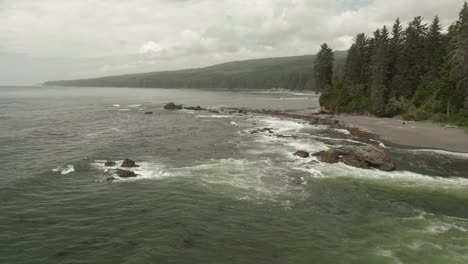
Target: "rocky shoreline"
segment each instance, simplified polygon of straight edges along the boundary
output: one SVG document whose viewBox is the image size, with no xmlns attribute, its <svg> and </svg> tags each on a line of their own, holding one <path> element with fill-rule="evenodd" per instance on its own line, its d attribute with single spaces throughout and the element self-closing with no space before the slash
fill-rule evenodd
<svg viewBox="0 0 468 264">
<path fill-rule="evenodd" d="M 299 150 L 292 155 L 303 158 L 307 158 L 311 156 L 317 156 L 319 161 L 326 163 L 336 163 L 341 162 L 349 166 L 365 169 L 376 169 L 384 171 L 391 171 L 396 170 L 396 167 L 390 158 L 386 155 L 385 150 L 378 146 L 378 137 L 375 135 L 355 127 L 348 126 L 333 117 L 333 113 L 322 111 L 308 115 L 300 115 L 283 111 L 271 110 L 264 110 L 240 108 L 224 108 L 217 110 L 206 109 L 199 107 L 182 107 L 182 105 L 178 105 L 170 103 L 164 107 L 166 110 L 197 109 L 200 111 L 207 111 L 232 115 L 235 114 L 243 115 L 252 114 L 257 114 L 289 119 L 296 119 L 301 120 L 311 125 L 325 125 L 331 128 L 338 129 L 345 129 L 352 135 L 367 143 L 365 146 L 350 146 L 334 147 L 335 142 L 311 135 L 308 138 L 323 142 L 329 146 L 329 150 L 311 154 L 305 150 Z M 249 132 L 252 134 L 266 133 L 279 138 L 285 138 L 287 137 L 299 140 L 300 136 L 276 134 L 272 128 L 264 127 L 266 128 L 258 128 Z"/>
<path fill-rule="evenodd" d="M 385 171 L 395 171 L 396 167 L 391 159 L 379 145 L 378 136 L 355 127 L 349 126 L 334 117 L 333 113 L 323 112 L 312 113 L 307 115 L 275 110 L 265 110 L 241 108 L 224 108 L 214 109 L 204 108 L 200 106 L 185 106 L 171 102 L 165 105 L 164 109 L 168 111 L 190 110 L 193 111 L 203 111 L 215 114 L 238 116 L 256 115 L 267 116 L 283 119 L 297 120 L 299 123 L 311 125 L 320 125 L 328 127 L 330 129 L 345 130 L 353 137 L 359 140 L 362 144 L 358 146 L 352 145 L 339 145 L 335 139 L 328 139 L 313 134 L 287 135 L 280 133 L 269 127 L 262 127 L 251 130 L 249 134 L 264 134 L 270 137 L 275 137 L 279 139 L 289 138 L 295 140 L 300 140 L 309 139 L 321 142 L 327 145 L 328 149 L 313 153 L 306 149 L 299 149 L 290 154 L 298 158 L 305 159 L 312 157 L 317 158 L 312 162 L 335 163 L 343 163 L 349 166 L 364 169 L 375 169 Z M 104 162 L 105 171 L 108 176 L 105 180 L 109 183 L 119 179 L 126 179 L 135 178 L 140 175 L 132 169 L 140 167 L 137 163 L 130 159 L 125 159 L 120 165 L 115 161 L 108 161 Z M 231 122 L 231 125 L 238 126 L 236 122 Z M 145 112 L 145 114 L 152 114 L 152 112 Z"/>
</svg>

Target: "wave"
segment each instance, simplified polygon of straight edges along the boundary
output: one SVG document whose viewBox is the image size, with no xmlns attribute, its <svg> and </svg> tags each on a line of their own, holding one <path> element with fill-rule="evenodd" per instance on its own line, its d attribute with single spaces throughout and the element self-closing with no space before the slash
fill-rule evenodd
<svg viewBox="0 0 468 264">
<path fill-rule="evenodd" d="M 75 172 L 75 169 L 73 165 L 67 165 L 66 167 L 62 167 L 60 166 L 53 169 L 51 170 L 54 172 L 60 172 L 62 176 L 63 175 L 66 175 L 70 173 Z"/>
<path fill-rule="evenodd" d="M 414 149 L 411 151 L 416 152 L 426 152 L 435 153 L 448 156 L 452 156 L 461 158 L 468 159 L 468 153 L 460 152 L 454 152 L 442 150 L 432 149 Z"/>
<path fill-rule="evenodd" d="M 157 179 L 161 179 L 165 177 L 169 177 L 171 175 L 165 170 L 165 166 L 158 164 L 147 162 L 137 162 L 139 167 L 133 168 L 125 168 L 125 170 L 132 171 L 139 176 L 132 178 L 123 178 L 119 177 L 115 174 L 115 170 L 121 168 L 120 166 L 124 160 L 117 160 L 115 166 L 105 166 L 105 160 L 96 160 L 92 165 L 96 168 L 104 172 L 104 176 L 112 176 L 118 181 L 133 181 L 140 180 Z"/>
</svg>

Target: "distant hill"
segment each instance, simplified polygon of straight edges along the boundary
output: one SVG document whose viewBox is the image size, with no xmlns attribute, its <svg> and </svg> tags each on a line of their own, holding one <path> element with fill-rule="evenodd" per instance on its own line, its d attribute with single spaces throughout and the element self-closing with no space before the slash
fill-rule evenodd
<svg viewBox="0 0 468 264">
<path fill-rule="evenodd" d="M 182 70 L 144 73 L 76 80 L 49 81 L 43 84 L 50 86 L 104 87 L 131 87 L 154 88 L 223 88 L 234 89 L 238 88 L 267 89 L 272 88 L 301 89 L 314 90 L 313 69 L 315 55 L 272 58 L 237 61 L 220 64 L 207 67 Z M 335 71 L 336 75 L 341 76 L 342 71 L 347 53 L 347 51 L 337 51 L 335 54 Z"/>
</svg>

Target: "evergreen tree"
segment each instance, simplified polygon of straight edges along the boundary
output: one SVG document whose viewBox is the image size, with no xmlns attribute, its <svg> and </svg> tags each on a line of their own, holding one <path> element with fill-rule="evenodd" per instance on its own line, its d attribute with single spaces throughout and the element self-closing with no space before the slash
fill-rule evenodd
<svg viewBox="0 0 468 264">
<path fill-rule="evenodd" d="M 401 48 L 403 41 L 403 28 L 401 24 L 399 17 L 395 22 L 392 29 L 392 37 L 390 41 L 389 48 L 389 77 L 392 82 L 391 83 L 391 88 L 393 91 L 394 87 L 394 83 L 396 83 L 395 76 L 397 72 L 396 71 L 396 67 L 399 56 L 400 56 Z"/>
<path fill-rule="evenodd" d="M 372 109 L 375 114 L 379 115 L 383 115 L 385 110 L 386 102 L 387 84 L 388 86 L 389 67 L 390 63 L 389 58 L 389 36 L 388 31 L 386 27 L 381 30 L 376 31 L 374 41 L 374 47 L 371 62 L 371 82 L 370 89 L 371 93 Z"/>
<path fill-rule="evenodd" d="M 314 71 L 316 87 L 317 90 L 323 90 L 325 87 L 332 86 L 333 78 L 333 71 L 334 55 L 332 49 L 325 43 L 321 45 L 321 48 L 317 55 L 314 65 Z"/>
<path fill-rule="evenodd" d="M 444 51 L 443 46 L 443 37 L 441 32 L 442 28 L 440 24 L 440 20 L 438 16 L 436 16 L 433 21 L 429 28 L 426 40 L 425 41 L 425 64 L 429 80 L 437 79 L 440 68 L 443 62 Z"/>
<path fill-rule="evenodd" d="M 414 20 L 410 22 L 407 29 L 405 30 L 404 35 L 405 40 L 401 47 L 401 51 L 398 57 L 396 68 L 396 75 L 394 79 L 393 93 L 397 96 L 402 96 L 409 99 L 414 93 L 422 78 L 425 72 L 424 61 L 425 60 L 424 53 L 424 41 L 427 29 L 425 24 L 423 24 L 423 18 L 419 16 L 414 18 Z"/>
<path fill-rule="evenodd" d="M 357 35 L 354 43 L 351 47 L 349 51 L 345 66 L 344 75 L 344 79 L 349 85 L 362 84 L 367 84 L 369 79 L 369 73 L 370 51 L 370 42 L 364 33 L 362 33 Z"/>
<path fill-rule="evenodd" d="M 457 32 L 454 38 L 454 47 L 453 51 L 449 54 L 450 60 L 451 75 L 456 83 L 456 89 L 464 92 L 466 97 L 468 94 L 468 6 L 465 1 L 464 7 L 460 13 L 460 19 L 457 25 Z M 468 111 L 468 105 L 467 108 Z"/>
</svg>

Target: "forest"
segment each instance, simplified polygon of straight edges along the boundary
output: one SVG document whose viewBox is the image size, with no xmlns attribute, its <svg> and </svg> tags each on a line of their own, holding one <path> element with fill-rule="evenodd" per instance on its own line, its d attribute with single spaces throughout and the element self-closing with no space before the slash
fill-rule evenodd
<svg viewBox="0 0 468 264">
<path fill-rule="evenodd" d="M 313 67 L 316 55 L 314 55 L 258 59 L 230 62 L 207 67 L 174 71 L 155 72 L 136 74 L 131 74 L 88 79 L 76 80 L 56 81 L 46 82 L 45 85 L 54 86 L 97 87 L 126 87 L 149 88 L 211 88 L 234 89 L 265 89 L 278 88 L 304 90 L 318 90 L 315 86 L 313 71 Z M 346 51 L 336 51 L 334 54 L 335 61 L 333 71 L 336 78 L 340 78 L 347 53 Z"/>
<path fill-rule="evenodd" d="M 447 122 L 467 126 L 468 122 L 468 6 L 466 2 L 459 14 L 459 19 L 445 30 L 437 16 L 427 25 L 421 16 L 416 17 L 404 27 L 398 18 L 390 29 L 386 25 L 376 30 L 370 38 L 363 33 L 356 36 L 353 44 L 349 50 L 341 78 L 335 78 L 333 74 L 335 60 L 332 48 L 323 43 L 314 63 L 314 81 L 322 93 L 320 100 L 321 105 L 335 112 L 365 114 L 386 117 L 400 116 L 407 120 L 432 120 L 438 122 Z"/>
</svg>

